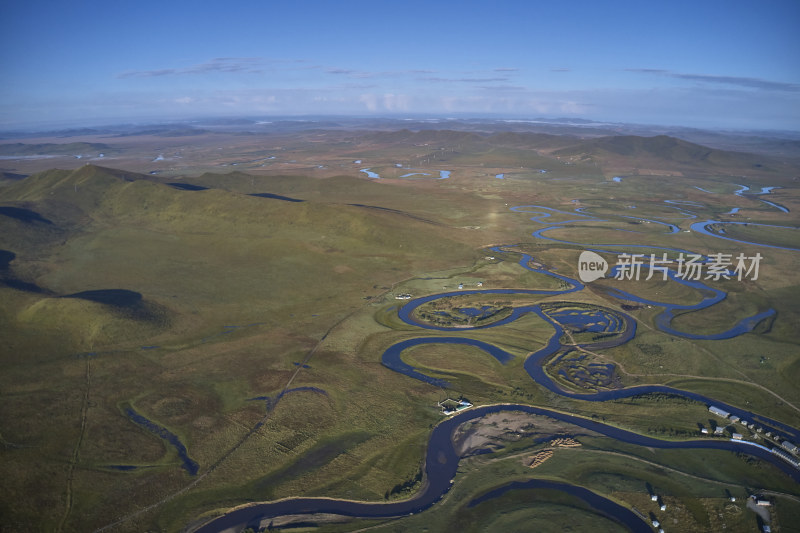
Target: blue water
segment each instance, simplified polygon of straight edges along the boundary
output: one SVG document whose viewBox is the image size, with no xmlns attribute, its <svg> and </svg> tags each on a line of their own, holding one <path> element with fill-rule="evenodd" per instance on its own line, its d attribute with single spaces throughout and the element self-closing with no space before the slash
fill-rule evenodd
<svg viewBox="0 0 800 533">
<path fill-rule="evenodd" d="M 668 304 L 662 302 L 646 301 L 631 294 L 620 290 L 611 293 L 623 299 L 664 307 L 664 311 L 656 318 L 656 324 L 662 331 L 686 338 L 701 340 L 730 338 L 751 331 L 759 321 L 774 315 L 773 309 L 765 310 L 751 317 L 743 318 L 729 330 L 715 334 L 699 335 L 677 330 L 670 325 L 677 311 L 694 311 L 707 308 L 725 298 L 725 292 L 712 289 L 704 284 L 678 278 L 670 271 L 669 277 L 674 281 L 699 290 L 713 293 L 713 297 L 704 298 L 701 302 L 693 306 L 680 306 Z M 565 228 L 571 222 L 600 221 L 598 218 L 583 212 L 583 208 L 579 208 L 581 219 L 570 220 L 561 222 L 557 225 L 547 226 L 532 233 L 534 237 L 566 244 L 587 246 L 582 243 L 548 237 L 544 233 L 552 230 Z M 542 206 L 514 206 L 511 211 L 536 215 L 530 218 L 532 221 L 544 224 L 548 223 L 547 219 L 557 214 L 571 215 L 571 213 Z M 654 249 L 687 253 L 692 253 L 687 250 L 660 246 L 620 244 L 593 244 L 586 248 L 598 252 L 613 252 L 608 248 L 627 248 Z M 717 221 L 693 222 L 691 230 L 715 237 L 747 244 L 759 244 L 729 238 L 711 233 L 705 227 Z M 695 202 L 680 200 L 666 200 L 667 203 L 682 205 L 701 206 Z M 670 229 L 669 233 L 676 233 L 680 229 L 676 226 L 653 220 L 649 221 L 666 225 Z M 772 246 L 770 247 L 799 251 L 800 249 Z M 770 226 L 779 228 L 798 229 L 782 226 Z M 516 311 L 510 318 L 517 319 Z M 733 222 L 741 225 L 745 222 Z M 611 271 L 610 276 L 614 275 L 615 271 Z M 623 218 L 639 218 L 623 216 Z"/>
<path fill-rule="evenodd" d="M 673 224 L 668 223 L 657 220 L 651 219 L 645 219 L 641 217 L 637 217 L 626 215 L 618 215 L 619 217 L 642 221 L 666 226 L 671 230 L 667 233 L 677 233 L 680 231 L 679 227 Z"/>
<path fill-rule="evenodd" d="M 758 196 L 766 194 L 770 194 L 773 190 L 778 189 L 783 187 L 775 186 L 762 186 L 759 192 L 750 193 L 754 196 Z M 784 206 L 764 199 L 758 199 L 762 202 L 766 204 L 776 208 L 785 213 L 789 213 L 791 211 Z M 749 186 L 739 185 L 740 189 L 737 190 L 733 193 L 739 196 L 744 196 L 744 194 L 751 190 Z"/>
<path fill-rule="evenodd" d="M 613 252 L 608 248 L 639 248 L 690 253 L 690 251 L 684 249 L 660 246 L 644 245 L 635 245 L 624 243 L 583 243 L 553 238 L 543 234 L 547 232 L 565 228 L 569 224 L 576 222 L 594 221 L 601 222 L 606 221 L 592 215 L 584 213 L 585 208 L 577 208 L 578 215 L 584 218 L 566 220 L 554 225 L 542 228 L 533 232 L 532 236 L 542 239 L 564 244 L 586 246 L 588 250 L 600 252 Z M 544 206 L 532 205 L 512 207 L 511 211 L 516 212 L 537 215 L 529 218 L 535 222 L 545 224 L 549 222 L 545 220 L 557 214 L 572 215 L 576 214 Z M 702 222 L 696 222 L 691 225 L 691 230 L 699 232 L 709 236 L 746 244 L 757 245 L 794 251 L 800 251 L 798 248 L 782 247 L 734 239 L 715 234 L 707 230 L 706 226 L 716 223 L 721 224 L 728 223 L 747 224 L 743 222 L 727 222 L 709 220 Z M 632 218 L 668 226 L 671 233 L 676 233 L 680 230 L 677 226 L 652 219 L 619 215 L 624 218 Z M 678 200 L 665 200 L 666 203 L 684 206 L 703 207 L 702 205 L 692 201 Z M 799 229 L 794 227 L 758 224 L 753 224 L 780 228 Z M 693 218 L 697 216 L 682 209 L 673 207 Z M 749 188 L 743 186 L 738 192 Z M 778 209 L 783 207 L 774 204 Z"/>
<path fill-rule="evenodd" d="M 677 211 L 685 216 L 677 220 L 693 219 L 697 218 L 697 215 L 690 211 L 682 207 L 675 205 L 668 205 L 664 207 Z M 664 202 L 669 204 L 673 202 L 666 200 Z M 667 218 L 665 217 L 658 217 L 661 218 Z"/>
<path fill-rule="evenodd" d="M 712 403 L 710 399 L 669 388 L 649 388 L 635 387 L 622 390 L 601 392 L 594 395 L 578 394 L 565 391 L 558 387 L 542 369 L 543 360 L 562 348 L 560 340 L 564 332 L 559 322 L 573 326 L 583 326 L 593 323 L 597 332 L 625 332 L 616 339 L 603 343 L 607 348 L 610 341 L 615 346 L 625 343 L 634 337 L 637 323 L 629 316 L 619 311 L 579 311 L 566 309 L 553 311 L 548 315 L 538 304 L 515 308 L 509 316 L 494 323 L 467 328 L 437 326 L 416 321 L 412 314 L 420 305 L 437 299 L 463 294 L 564 294 L 582 290 L 585 286 L 578 281 L 541 269 L 530 267 L 531 255 L 521 254 L 522 258 L 518 264 L 529 270 L 542 273 L 567 282 L 572 287 L 559 290 L 490 289 L 452 292 L 431 295 L 411 300 L 398 310 L 398 317 L 408 324 L 430 330 L 463 332 L 475 329 L 492 328 L 511 323 L 527 313 L 535 313 L 553 326 L 554 333 L 545 347 L 528 357 L 524 364 L 526 370 L 536 382 L 559 394 L 591 401 L 601 401 L 649 392 L 669 392 Z M 776 311 L 769 309 L 739 320 L 734 326 L 722 332 L 711 334 L 695 334 L 678 330 L 670 325 L 676 313 L 706 309 L 725 299 L 726 292 L 708 286 L 701 281 L 680 278 L 671 269 L 668 274 L 670 280 L 697 290 L 703 297 L 698 303 L 689 305 L 673 304 L 648 300 L 618 289 L 609 289 L 610 294 L 622 300 L 663 307 L 663 311 L 654 319 L 658 329 L 679 337 L 701 340 L 715 340 L 731 338 L 751 331 L 761 321 L 774 315 Z M 406 349 L 433 341 L 425 337 L 406 340 L 389 348 L 383 356 L 383 363 L 394 370 L 437 386 L 448 386 L 445 380 L 426 376 L 401 360 L 400 355 Z M 490 345 L 469 340 L 469 343 L 486 351 L 495 357 L 506 352 Z M 505 253 L 502 247 L 492 247 L 492 251 L 497 254 Z M 460 338 L 448 338 L 447 343 L 458 343 Z M 614 276 L 618 267 L 614 266 L 608 275 Z M 616 314 L 625 321 L 625 326 L 619 323 Z"/>
<path fill-rule="evenodd" d="M 447 179 L 450 177 L 451 173 L 451 171 L 445 170 L 441 170 L 440 173 L 440 178 L 438 179 Z"/>
<path fill-rule="evenodd" d="M 473 317 L 482 318 L 488 316 L 492 313 L 492 306 L 482 306 L 480 309 L 476 308 L 461 308 L 457 309 L 457 311 L 468 316 Z"/>
<path fill-rule="evenodd" d="M 712 191 L 707 190 L 703 188 L 696 186 L 694 188 L 703 192 L 709 193 L 712 194 L 717 194 Z"/>
<path fill-rule="evenodd" d="M 769 462 L 800 484 L 800 471 L 785 463 L 767 450 L 736 441 L 711 439 L 687 441 L 667 441 L 641 435 L 585 418 L 543 408 L 513 404 L 503 404 L 478 407 L 463 411 L 439 423 L 433 430 L 429 439 L 424 466 L 425 481 L 420 491 L 410 499 L 388 503 L 361 502 L 328 498 L 289 498 L 267 503 L 262 503 L 239 508 L 212 520 L 197 529 L 197 533 L 214 533 L 228 529 L 258 526 L 262 520 L 282 515 L 328 513 L 351 517 L 376 518 L 404 516 L 424 511 L 440 500 L 450 489 L 461 459 L 453 446 L 452 434 L 457 426 L 493 413 L 506 412 L 520 412 L 552 418 L 634 445 L 662 449 L 704 449 L 723 450 L 750 455 Z M 611 516 L 627 525 L 629 516 L 604 503 L 593 499 L 577 486 L 569 490 L 600 511 Z M 631 521 L 634 531 L 648 531 L 639 528 Z M 565 483 L 558 490 L 563 490 L 570 485 Z"/>
<path fill-rule="evenodd" d="M 664 200 L 665 203 L 672 204 L 688 206 L 695 207 L 703 207 L 703 204 L 694 201 L 688 200 Z"/>
<path fill-rule="evenodd" d="M 504 179 L 505 175 L 504 173 L 500 173 L 500 174 L 495 175 L 495 178 L 500 179 Z"/>
<path fill-rule="evenodd" d="M 137 469 L 140 467 L 133 465 L 108 465 L 108 468 L 115 470 L 124 471 L 132 471 Z"/>
<path fill-rule="evenodd" d="M 438 387 L 446 388 L 450 386 L 448 382 L 439 378 L 434 378 L 421 373 L 414 367 L 404 362 L 401 357 L 402 352 L 413 347 L 428 344 L 459 344 L 468 345 L 480 348 L 504 365 L 514 358 L 513 355 L 493 345 L 477 340 L 458 337 L 425 337 L 411 339 L 397 343 L 385 351 L 382 357 L 382 364 L 395 371 Z"/>
<path fill-rule="evenodd" d="M 707 227 L 713 224 L 738 224 L 786 229 L 796 230 L 800 229 L 796 227 L 742 222 L 722 221 L 707 220 L 700 222 L 696 222 L 691 225 L 691 230 L 709 236 L 730 241 L 746 244 L 766 247 L 794 251 L 800 251 L 800 248 L 783 247 L 779 246 L 741 240 L 728 237 L 714 233 L 708 230 Z"/>
<path fill-rule="evenodd" d="M 652 533 L 652 529 L 649 524 L 628 508 L 601 496 L 585 488 L 561 482 L 539 479 L 533 479 L 525 481 L 514 481 L 493 490 L 487 492 L 471 500 L 467 507 L 470 508 L 503 495 L 510 491 L 537 489 L 557 490 L 581 499 L 603 515 L 615 521 L 620 522 L 633 533 Z"/>
<path fill-rule="evenodd" d="M 614 182 L 621 182 L 623 178 L 619 176 L 616 176 L 612 178 L 613 183 Z"/>
<path fill-rule="evenodd" d="M 520 213 L 533 214 L 538 216 L 530 217 L 532 221 L 543 224 L 549 223 L 543 219 L 559 214 L 570 216 L 574 216 L 575 212 L 564 211 L 544 206 L 536 205 L 519 206 L 511 207 L 511 211 Z M 578 222 L 590 220 L 597 221 L 602 221 L 600 218 L 582 213 L 585 208 L 576 208 L 581 219 L 572 219 L 559 222 L 559 224 L 566 224 L 572 222 Z M 532 211 L 528 209 L 536 209 Z"/>
<path fill-rule="evenodd" d="M 177 436 L 165 428 L 151 421 L 135 411 L 132 407 L 127 407 L 125 413 L 131 421 L 149 431 L 167 442 L 175 448 L 182 462 L 182 466 L 189 474 L 193 476 L 197 474 L 199 467 L 198 463 L 189 457 L 187 449 Z"/>
<path fill-rule="evenodd" d="M 760 200 L 760 201 L 766 204 L 776 208 L 785 213 L 790 213 L 789 209 L 784 206 L 781 205 L 767 200 L 761 199 Z"/>
<path fill-rule="evenodd" d="M 365 173 L 369 178 L 380 179 L 380 176 L 376 173 L 372 172 L 369 168 L 365 169 L 361 169 L 360 172 Z"/>
<path fill-rule="evenodd" d="M 578 312 L 571 309 L 565 309 L 565 310 L 547 313 L 549 317 L 562 324 L 592 332 L 599 333 L 615 333 L 622 324 L 616 317 L 609 313 L 599 310 L 589 310 Z"/>
<path fill-rule="evenodd" d="M 738 211 L 741 209 L 737 207 L 733 208 L 728 212 L 723 214 L 727 215 L 730 215 L 738 213 Z"/>
<path fill-rule="evenodd" d="M 364 517 L 393 517 L 423 511 L 438 501 L 449 490 L 460 459 L 453 448 L 452 433 L 457 425 L 495 412 L 516 411 L 545 416 L 569 423 L 630 444 L 659 448 L 684 449 L 715 449 L 747 454 L 769 462 L 800 483 L 800 471 L 774 455 L 766 448 L 746 442 L 712 439 L 692 441 L 665 441 L 633 433 L 595 421 L 563 413 L 526 405 L 491 405 L 464 411 L 438 424 L 431 433 L 425 463 L 425 482 L 421 491 L 409 500 L 380 504 L 316 498 L 295 498 L 243 508 L 227 514 L 200 528 L 202 532 L 218 531 L 229 527 L 255 525 L 264 518 L 288 514 L 328 513 Z M 600 334 L 617 334 L 580 345 L 589 350 L 623 345 L 636 335 L 636 321 L 623 312 L 615 310 L 585 310 L 560 307 L 556 304 L 528 305 L 514 308 L 511 315 L 494 323 L 470 327 L 443 327 L 417 322 L 412 315 L 420 305 L 437 299 L 466 294 L 496 295 L 507 294 L 561 295 L 583 290 L 585 286 L 578 281 L 546 270 L 530 267 L 531 255 L 519 253 L 523 268 L 550 276 L 565 282 L 564 288 L 556 290 L 502 289 L 460 290 L 418 298 L 398 308 L 398 317 L 408 324 L 428 330 L 464 333 L 508 324 L 527 314 L 533 313 L 551 325 L 553 333 L 544 346 L 526 358 L 522 366 L 534 381 L 555 394 L 579 400 L 599 402 L 655 393 L 674 395 L 722 408 L 743 419 L 753 420 L 783 438 L 796 442 L 800 439 L 800 430 L 768 418 L 695 393 L 661 385 L 647 385 L 580 393 L 562 389 L 544 370 L 545 361 L 560 351 L 564 354 L 575 348 L 560 344 L 564 333 L 563 325 L 585 329 Z M 698 291 L 702 298 L 696 304 L 680 305 L 648 300 L 618 289 L 610 289 L 611 295 L 623 300 L 662 307 L 663 311 L 654 319 L 657 328 L 673 335 L 694 339 L 717 339 L 730 338 L 751 331 L 761 321 L 775 314 L 774 310 L 768 309 L 740 320 L 726 331 L 708 335 L 698 335 L 676 330 L 671 324 L 676 312 L 698 311 L 715 305 L 726 297 L 726 293 L 698 281 L 684 280 L 669 270 L 669 279 Z M 448 387 L 447 380 L 426 375 L 402 360 L 402 354 L 412 347 L 430 344 L 460 344 L 474 346 L 505 365 L 514 356 L 491 343 L 460 337 L 417 337 L 399 342 L 389 347 L 382 355 L 382 363 L 390 369 L 435 386 Z M 570 218 L 533 232 L 534 237 L 572 245 L 588 246 L 586 244 L 548 238 L 542 232 L 558 229 L 575 222 L 602 221 L 597 217 L 582 211 L 569 212 L 542 206 L 517 206 L 512 211 L 531 215 L 531 221 L 547 225 L 551 217 Z M 634 515 L 635 521 L 627 522 L 623 514 L 631 512 L 608 505 L 606 499 L 568 483 L 546 487 L 567 492 L 584 500 L 600 512 L 621 522 L 634 531 L 649 531 L 649 527 Z M 472 499 L 472 506 L 500 495 L 505 491 L 531 488 L 526 485 L 511 484 Z M 704 207 L 696 202 L 673 200 L 667 201 L 688 218 L 697 217 L 684 207 Z M 588 365 L 587 375 L 613 374 L 613 365 Z M 692 223 L 692 230 L 719 238 L 704 228 L 718 221 Z M 459 310 L 478 317 L 488 306 L 481 308 L 466 308 Z M 626 244 L 592 244 L 595 250 L 604 251 L 601 247 L 631 247 Z M 650 221 L 668 227 L 667 235 L 677 233 L 677 226 L 659 221 Z M 672 250 L 691 253 L 677 248 L 636 245 L 637 248 Z M 491 249 L 497 255 L 511 253 L 498 246 Z M 736 194 L 743 194 L 749 187 L 741 186 Z"/>
<path fill-rule="evenodd" d="M 287 394 L 297 392 L 312 392 L 326 396 L 329 394 L 324 390 L 313 386 L 302 386 L 289 389 L 283 391 L 278 395 L 276 399 L 280 399 Z M 308 368 L 307 364 L 302 366 Z"/>
<path fill-rule="evenodd" d="M 618 253 L 610 248 L 624 248 L 628 249 L 637 248 L 637 249 L 670 251 L 674 252 L 691 253 L 685 249 L 648 245 L 636 245 L 625 243 L 606 243 L 594 245 L 585 245 L 571 241 L 563 240 L 545 236 L 544 232 L 560 229 L 567 227 L 566 225 L 560 225 L 547 227 L 534 231 L 531 235 L 534 237 L 554 242 L 572 245 L 577 245 L 586 246 L 586 249 L 600 253 L 604 252 L 609 253 Z"/>
<path fill-rule="evenodd" d="M 420 172 L 414 172 L 412 173 L 408 173 L 401 176 L 399 177 L 403 178 L 406 178 L 416 176 L 429 176 L 432 174 Z"/>
<path fill-rule="evenodd" d="M 523 313 L 514 313 L 520 316 L 524 313 L 535 313 L 553 327 L 554 332 L 545 346 L 527 357 L 523 366 L 526 371 L 536 383 L 559 395 L 587 401 L 605 401 L 652 393 L 668 393 L 719 406 L 743 418 L 751 419 L 757 415 L 695 393 L 658 385 L 635 386 L 624 389 L 608 390 L 591 393 L 577 393 L 563 389 L 553 381 L 543 368 L 545 361 L 559 350 L 565 348 L 559 341 L 565 333 L 556 316 L 563 318 L 569 316 L 572 323 L 581 324 L 584 316 L 592 316 L 589 312 L 569 315 L 570 310 L 557 311 L 549 316 L 538 304 L 515 310 Z M 452 344 L 466 344 L 479 348 L 501 362 L 510 361 L 512 355 L 493 345 L 480 341 L 458 337 L 418 337 L 399 342 L 387 349 L 382 356 L 382 363 L 389 368 L 408 376 L 438 387 L 448 387 L 449 383 L 443 379 L 427 376 L 402 360 L 401 355 L 406 349 L 427 344 L 445 343 Z M 732 329 L 718 335 L 692 335 L 673 330 L 669 326 L 672 316 L 669 309 L 656 320 L 659 329 L 666 327 L 678 335 L 691 338 L 708 339 L 729 338 L 750 330 L 760 321 L 775 311 L 769 310 L 743 320 Z M 580 345 L 590 350 L 595 346 L 611 347 L 623 344 L 634 338 L 636 331 L 636 322 L 621 311 L 613 311 L 626 321 L 624 325 L 617 323 L 605 328 L 608 332 L 623 332 L 619 337 L 597 343 L 587 343 Z M 760 417 L 765 423 L 792 441 L 800 435 L 800 431 L 765 417 Z M 706 307 L 718 301 L 719 294 L 696 305 Z M 438 330 L 443 328 L 423 324 L 424 329 Z M 674 305 L 670 309 L 690 307 Z M 635 299 L 642 303 L 649 303 L 644 299 Z M 463 331 L 476 328 L 458 328 Z M 630 299 L 635 296 L 625 293 Z"/>
</svg>

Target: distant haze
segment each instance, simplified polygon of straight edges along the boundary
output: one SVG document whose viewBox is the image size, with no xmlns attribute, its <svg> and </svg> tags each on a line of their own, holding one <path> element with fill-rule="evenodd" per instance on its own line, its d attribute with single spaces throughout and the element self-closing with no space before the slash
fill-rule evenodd
<svg viewBox="0 0 800 533">
<path fill-rule="evenodd" d="M 580 117 L 585 119 L 718 128 L 800 130 L 800 31 L 800 3 L 795 0 L 644 2 L 640 1 L 488 2 L 465 1 L 388 3 L 371 1 L 237 2 L 50 2 L 33 0 L 0 5 L 0 129 L 116 121 L 171 120 L 197 116 L 336 115 L 488 115 L 509 117 Z"/>
</svg>

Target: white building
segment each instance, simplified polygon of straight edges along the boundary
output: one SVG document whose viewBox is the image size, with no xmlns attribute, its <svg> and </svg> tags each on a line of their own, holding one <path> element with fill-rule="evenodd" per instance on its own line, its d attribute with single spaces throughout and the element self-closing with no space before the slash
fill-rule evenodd
<svg viewBox="0 0 800 533">
<path fill-rule="evenodd" d="M 797 454 L 800 452 L 800 447 L 799 449 L 797 445 L 787 440 L 785 440 L 781 443 L 781 447 L 790 452 L 790 453 Z"/>
<path fill-rule="evenodd" d="M 709 406 L 709 411 L 714 414 L 723 418 L 728 418 L 730 415 L 730 413 L 722 409 L 715 406 Z"/>
</svg>

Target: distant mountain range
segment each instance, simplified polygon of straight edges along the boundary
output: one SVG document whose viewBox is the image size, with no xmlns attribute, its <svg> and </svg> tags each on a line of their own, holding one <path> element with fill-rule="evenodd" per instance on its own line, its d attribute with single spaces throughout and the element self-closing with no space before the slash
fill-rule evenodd
<svg viewBox="0 0 800 533">
<path fill-rule="evenodd" d="M 584 160 L 589 159 L 607 162 L 611 159 L 635 160 L 644 163 L 655 160 L 674 164 L 707 167 L 765 168 L 772 165 L 765 156 L 715 149 L 664 135 L 651 137 L 625 136 L 603 137 L 582 141 L 573 146 L 555 151 L 551 155 L 562 156 L 576 156 Z"/>
<path fill-rule="evenodd" d="M 0 156 L 22 156 L 45 155 L 72 155 L 108 153 L 115 152 L 114 148 L 102 143 L 72 142 L 70 143 L 42 143 L 34 144 L 18 143 L 0 144 Z"/>
<path fill-rule="evenodd" d="M 488 134 L 504 132 L 561 135 L 570 135 L 582 138 L 606 136 L 658 136 L 665 135 L 720 149 L 800 157 L 800 132 L 792 131 L 733 130 L 707 130 L 683 127 L 600 122 L 576 118 L 538 118 L 526 119 L 499 118 L 384 117 L 361 117 L 310 116 L 306 117 L 255 117 L 207 118 L 159 123 L 109 125 L 96 127 L 0 132 L 0 139 L 10 140 L 51 137 L 67 138 L 93 136 L 122 137 L 138 136 L 183 137 L 217 133 L 238 134 L 281 134 L 315 130 L 366 131 L 408 131 L 443 130 Z"/>
</svg>

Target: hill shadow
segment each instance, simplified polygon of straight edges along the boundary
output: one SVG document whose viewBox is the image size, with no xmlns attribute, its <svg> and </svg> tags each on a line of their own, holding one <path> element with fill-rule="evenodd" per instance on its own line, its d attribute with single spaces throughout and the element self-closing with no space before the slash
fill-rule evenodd
<svg viewBox="0 0 800 533">
<path fill-rule="evenodd" d="M 102 289 L 100 290 L 89 290 L 63 296 L 63 298 L 74 298 L 86 300 L 101 304 L 124 308 L 132 308 L 142 304 L 142 296 L 140 293 L 123 289 Z"/>
<path fill-rule="evenodd" d="M 126 318 L 166 326 L 169 322 L 169 314 L 167 310 L 158 304 L 145 300 L 141 293 L 124 289 L 101 289 L 97 290 L 88 290 L 59 297 L 85 300 L 107 306 Z"/>
<path fill-rule="evenodd" d="M 210 188 L 202 186 L 188 183 L 178 182 L 167 183 L 167 185 L 180 190 L 197 191 L 207 190 Z"/>
<path fill-rule="evenodd" d="M 272 193 L 253 193 L 248 196 L 274 199 L 291 202 L 304 202 L 305 200 L 284 196 Z"/>
<path fill-rule="evenodd" d="M 8 206 L 0 206 L 0 215 L 4 215 L 26 223 L 41 222 L 46 224 L 53 225 L 52 221 L 42 216 L 38 213 L 30 209 Z"/>
<path fill-rule="evenodd" d="M 10 266 L 11 262 L 16 258 L 16 254 L 10 251 L 0 249 L 0 286 L 5 286 L 14 289 L 26 292 L 41 293 L 47 293 L 47 291 L 34 283 L 23 281 L 16 277 Z"/>
</svg>

